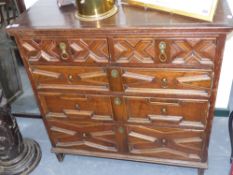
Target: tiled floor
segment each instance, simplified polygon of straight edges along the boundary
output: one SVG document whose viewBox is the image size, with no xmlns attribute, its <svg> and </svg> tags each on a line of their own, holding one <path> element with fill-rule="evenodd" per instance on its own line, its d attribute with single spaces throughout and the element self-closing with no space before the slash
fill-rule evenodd
<svg viewBox="0 0 233 175">
<path fill-rule="evenodd" d="M 42 120 L 36 119 L 26 119 L 18 118 L 18 123 L 23 136 L 35 139 L 40 145 L 42 150 L 42 159 L 39 165 L 30 175 L 197 175 L 196 169 L 169 166 L 129 161 L 117 160 L 100 158 L 81 156 L 66 156 L 63 163 L 59 163 L 54 155 L 50 151 L 51 146 L 43 124 Z M 229 158 L 230 152 L 230 146 L 227 125 L 227 118 L 215 118 L 214 122 L 213 129 L 209 151 L 209 169 L 205 173 L 205 175 L 228 175 L 230 168 Z"/>
</svg>

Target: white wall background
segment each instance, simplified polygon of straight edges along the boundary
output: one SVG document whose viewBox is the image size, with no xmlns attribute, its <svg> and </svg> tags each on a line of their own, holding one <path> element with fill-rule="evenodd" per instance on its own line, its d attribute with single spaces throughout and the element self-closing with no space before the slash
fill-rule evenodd
<svg viewBox="0 0 233 175">
<path fill-rule="evenodd" d="M 221 76 L 220 75 L 220 80 L 218 92 L 216 104 L 216 108 L 222 108 L 227 109 L 230 95 L 231 87 L 233 79 L 233 33 L 231 33 L 228 37 L 227 39 L 223 62 Z M 30 8 L 37 0 L 25 0 L 25 2 L 26 8 Z M 233 0 L 227 0 L 228 2 L 233 14 Z"/>
</svg>

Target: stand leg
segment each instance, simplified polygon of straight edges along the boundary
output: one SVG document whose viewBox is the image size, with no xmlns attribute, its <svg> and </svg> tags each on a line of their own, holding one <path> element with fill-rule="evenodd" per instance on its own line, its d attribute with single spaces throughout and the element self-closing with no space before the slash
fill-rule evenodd
<svg viewBox="0 0 233 175">
<path fill-rule="evenodd" d="M 0 174 L 3 175 L 11 175 L 28 174 L 33 170 L 34 170 L 40 161 L 41 157 L 41 151 L 39 146 L 34 140 L 28 139 L 23 139 L 18 127 L 17 123 L 13 115 L 11 115 L 10 111 L 10 107 L 6 105 L 6 99 L 4 98 L 0 88 Z"/>
<path fill-rule="evenodd" d="M 57 153 L 56 156 L 59 162 L 63 162 L 65 155 L 61 153 Z"/>
<path fill-rule="evenodd" d="M 233 122 L 232 124 L 233 120 L 233 111 L 232 111 L 229 117 L 228 125 L 229 129 L 229 133 L 231 145 L 231 154 L 230 161 L 232 164 L 233 158 L 233 126 L 232 128 Z"/>
<path fill-rule="evenodd" d="M 198 171 L 198 175 L 204 175 L 204 173 L 205 169 L 200 169 L 199 167 Z"/>
</svg>

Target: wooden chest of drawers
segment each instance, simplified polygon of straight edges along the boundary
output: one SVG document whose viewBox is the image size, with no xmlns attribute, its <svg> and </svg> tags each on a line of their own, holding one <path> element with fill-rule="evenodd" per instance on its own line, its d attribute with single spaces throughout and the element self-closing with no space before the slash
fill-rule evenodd
<svg viewBox="0 0 233 175">
<path fill-rule="evenodd" d="M 64 154 L 78 154 L 150 162 L 199 168 L 199 174 L 207 167 L 208 148 L 218 83 L 226 34 L 232 30 L 233 24 L 229 10 L 224 0 L 219 3 L 216 15 L 213 23 L 209 23 L 160 12 L 119 5 L 119 13 L 106 20 L 95 22 L 82 22 L 74 18 L 75 7 L 67 7 L 59 10 L 55 0 L 48 1 L 41 0 L 36 5 L 18 19 L 15 24 L 8 27 L 8 32 L 15 37 L 22 57 L 38 101 L 43 118 L 53 146 L 52 150 L 61 161 Z M 45 14 L 37 14 L 39 8 Z"/>
</svg>

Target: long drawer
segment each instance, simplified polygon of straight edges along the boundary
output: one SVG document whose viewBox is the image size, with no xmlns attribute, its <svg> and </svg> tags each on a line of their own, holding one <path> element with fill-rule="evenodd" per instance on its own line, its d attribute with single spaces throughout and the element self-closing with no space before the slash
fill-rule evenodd
<svg viewBox="0 0 233 175">
<path fill-rule="evenodd" d="M 128 123 L 147 124 L 152 124 L 158 126 L 181 127 L 185 128 L 204 129 L 206 125 L 207 121 L 208 114 L 209 108 L 209 100 L 181 99 L 168 99 L 164 98 L 142 97 L 132 97 L 128 96 L 124 97 L 127 110 L 127 117 L 128 115 L 127 121 Z"/>
<path fill-rule="evenodd" d="M 143 156 L 148 157 L 153 157 L 169 159 L 180 160 L 197 161 L 201 161 L 202 157 L 204 136 L 204 132 L 201 130 L 173 129 L 175 128 L 161 128 L 149 126 L 131 125 L 126 125 L 127 132 L 127 136 L 129 153 L 133 155 Z"/>
</svg>

